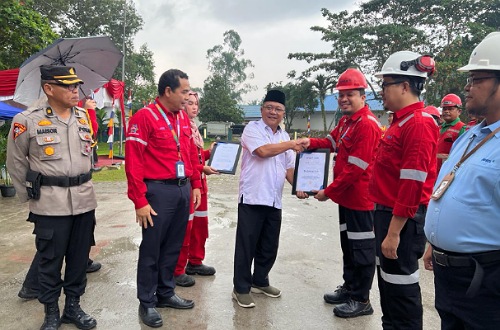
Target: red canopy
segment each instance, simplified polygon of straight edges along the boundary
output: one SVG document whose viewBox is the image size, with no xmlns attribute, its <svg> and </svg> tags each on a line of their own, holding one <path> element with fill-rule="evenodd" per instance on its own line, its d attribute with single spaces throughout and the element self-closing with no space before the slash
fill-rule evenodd
<svg viewBox="0 0 500 330">
<path fill-rule="evenodd" d="M 13 96 L 15 91 L 17 80 L 19 73 L 19 68 L 14 69 L 4 70 L 0 71 L 0 96 Z"/>
</svg>

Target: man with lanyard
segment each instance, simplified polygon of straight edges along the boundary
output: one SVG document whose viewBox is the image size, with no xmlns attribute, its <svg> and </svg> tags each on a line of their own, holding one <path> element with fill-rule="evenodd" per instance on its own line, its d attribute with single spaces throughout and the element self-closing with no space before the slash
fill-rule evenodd
<svg viewBox="0 0 500 330">
<path fill-rule="evenodd" d="M 96 327 L 97 321 L 80 308 L 80 297 L 85 293 L 87 263 L 95 225 L 95 210 L 97 203 L 91 178 L 91 145 L 90 124 L 87 120 L 85 110 L 77 107 L 79 96 L 78 90 L 83 81 L 77 76 L 74 68 L 65 66 L 41 66 L 40 70 L 41 74 L 41 86 L 48 99 L 43 106 L 28 109 L 14 117 L 8 139 L 7 165 L 19 198 L 23 202 L 29 201 L 29 220 L 34 222 L 37 252 L 33 262 L 38 271 L 38 300 L 45 305 L 45 319 L 41 329 L 58 329 L 61 323 L 72 323 L 81 329 L 90 329 Z M 58 302 L 62 287 L 66 296 L 64 311 L 61 318 Z M 60 278 L 63 261 L 66 262 L 64 280 Z"/>
<path fill-rule="evenodd" d="M 446 160 L 451 149 L 453 143 L 460 135 L 464 133 L 466 129 L 466 125 L 460 120 L 459 116 L 461 113 L 462 100 L 455 94 L 448 94 L 441 100 L 442 116 L 443 122 L 440 129 L 440 135 L 438 141 L 437 157 L 438 159 L 437 166 L 438 173 L 443 163 Z"/>
<path fill-rule="evenodd" d="M 424 258 L 425 267 L 434 271 L 435 293 L 435 306 L 441 318 L 441 329 L 500 329 L 500 174 L 500 71 L 500 55 L 497 48 L 500 43 L 500 32 L 492 32 L 473 50 L 468 65 L 457 70 L 470 73 L 465 88 L 465 107 L 468 112 L 486 118 L 483 122 L 469 129 L 454 143 L 448 159 L 443 165 L 439 174 L 425 220 L 425 235 L 432 246 Z"/>
<path fill-rule="evenodd" d="M 194 308 L 193 301 L 181 298 L 175 294 L 174 271 L 182 244 L 189 216 L 191 193 L 195 209 L 200 204 L 200 174 L 196 168 L 198 160 L 196 147 L 192 140 L 191 126 L 187 115 L 182 109 L 187 101 L 190 88 L 187 74 L 179 70 L 173 69 L 163 73 L 158 84 L 158 96 L 153 104 L 141 109 L 130 119 L 126 141 L 126 172 L 128 183 L 128 196 L 134 203 L 136 211 L 136 220 L 142 228 L 142 241 L 140 246 L 137 270 L 137 295 L 140 302 L 139 315 L 143 323 L 151 327 L 159 327 L 163 325 L 162 319 L 155 307 L 168 307 L 180 309 Z"/>
<path fill-rule="evenodd" d="M 327 303 L 340 304 L 333 309 L 334 315 L 345 318 L 373 314 L 373 310 L 369 301 L 369 295 L 375 271 L 375 237 L 373 231 L 373 222 L 374 204 L 368 197 L 368 183 L 370 179 L 375 154 L 381 135 L 381 129 L 378 121 L 365 103 L 366 98 L 365 90 L 368 86 L 363 73 L 356 69 L 350 68 L 340 75 L 336 88 L 339 92 L 338 103 L 343 115 L 338 124 L 326 139 L 310 138 L 302 139 L 303 143 L 308 149 L 327 148 L 337 153 L 334 169 L 334 181 L 325 189 L 319 190 L 313 198 L 322 201 L 331 200 L 339 205 L 339 218 L 340 238 L 343 255 L 343 271 L 344 284 L 338 286 L 335 292 L 325 294 L 324 299 Z"/>
<path fill-rule="evenodd" d="M 262 119 L 248 124 L 242 134 L 241 143 L 243 148 L 239 189 L 238 220 L 236 232 L 234 263 L 233 290 L 232 297 L 241 307 L 250 308 L 256 306 L 250 292 L 263 294 L 269 297 L 277 298 L 281 296 L 281 290 L 270 285 L 268 275 L 277 257 L 282 213 L 282 195 L 285 179 L 290 183 L 293 182 L 295 159 L 294 151 L 302 151 L 303 147 L 296 141 L 290 141 L 288 133 L 281 129 L 279 125 L 285 115 L 285 94 L 278 90 L 271 90 L 266 93 L 261 109 Z M 299 191 L 296 195 L 300 198 L 305 198 L 305 193 Z M 250 270 L 254 263 L 254 272 Z"/>
<path fill-rule="evenodd" d="M 385 108 L 394 112 L 394 120 L 381 141 L 377 153 L 369 188 L 370 197 L 376 204 L 374 223 L 378 263 L 377 271 L 382 311 L 382 325 L 384 329 L 421 329 L 423 312 L 419 282 L 419 269 L 418 260 L 423 255 L 426 241 L 423 229 L 425 212 L 436 177 L 436 161 L 438 132 L 437 125 L 431 115 L 424 111 L 424 103 L 418 100 L 426 79 L 434 70 L 434 62 L 432 57 L 408 51 L 400 51 L 391 55 L 384 64 L 381 71 L 375 76 L 383 79 L 381 95 Z"/>
</svg>

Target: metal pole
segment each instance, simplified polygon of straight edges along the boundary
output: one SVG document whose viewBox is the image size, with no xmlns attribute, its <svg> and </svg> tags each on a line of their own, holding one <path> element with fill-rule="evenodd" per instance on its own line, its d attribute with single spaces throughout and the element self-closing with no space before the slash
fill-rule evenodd
<svg viewBox="0 0 500 330">
<path fill-rule="evenodd" d="M 126 24 L 126 9 L 127 1 L 125 0 L 124 3 L 124 11 L 123 28 L 123 32 L 122 51 L 123 55 L 122 64 L 122 81 L 125 85 L 125 53 L 126 55 L 125 48 Z M 122 121 L 126 119 L 121 117 L 123 116 L 120 116 L 119 124 L 120 134 L 119 155 L 122 156 L 123 154 L 122 150 L 123 148 L 123 125 Z M 120 106 L 120 114 L 121 112 L 121 104 Z"/>
</svg>

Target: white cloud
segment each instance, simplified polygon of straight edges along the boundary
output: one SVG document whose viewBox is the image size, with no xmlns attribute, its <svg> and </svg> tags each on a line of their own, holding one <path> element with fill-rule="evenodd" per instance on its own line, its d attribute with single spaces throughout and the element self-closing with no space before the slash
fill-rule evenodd
<svg viewBox="0 0 500 330">
<path fill-rule="evenodd" d="M 153 52 L 156 67 L 155 72 L 157 79 L 166 69 L 175 68 L 183 70 L 190 76 L 190 82 L 193 87 L 203 87 L 203 83 L 209 74 L 207 67 L 206 50 L 223 43 L 223 32 L 233 29 L 240 35 L 246 58 L 251 60 L 255 66 L 251 71 L 256 77 L 250 82 L 258 87 L 256 91 L 243 97 L 247 101 L 262 98 L 265 86 L 270 82 L 285 81 L 287 73 L 292 70 L 300 72 L 310 66 L 306 62 L 286 59 L 289 53 L 298 52 L 324 52 L 330 50 L 330 46 L 321 39 L 321 33 L 311 31 L 310 27 L 315 25 L 326 26 L 327 22 L 322 16 L 320 10 L 325 7 L 332 11 L 336 11 L 353 8 L 353 0 L 345 1 L 340 4 L 326 0 L 202 0 L 168 1 L 162 0 L 134 0 L 138 12 L 143 18 L 145 23 L 143 29 L 136 36 L 136 46 L 146 43 Z"/>
</svg>

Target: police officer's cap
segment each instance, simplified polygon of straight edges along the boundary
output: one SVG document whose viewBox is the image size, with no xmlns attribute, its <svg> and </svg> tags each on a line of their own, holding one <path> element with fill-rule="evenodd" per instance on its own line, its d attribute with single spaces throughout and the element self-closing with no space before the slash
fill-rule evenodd
<svg viewBox="0 0 500 330">
<path fill-rule="evenodd" d="M 68 85 L 77 84 L 75 83 L 83 84 L 83 81 L 76 75 L 76 71 L 73 67 L 65 66 L 57 66 L 45 65 L 40 67 L 41 77 L 42 80 L 53 80 L 61 84 Z"/>
</svg>

